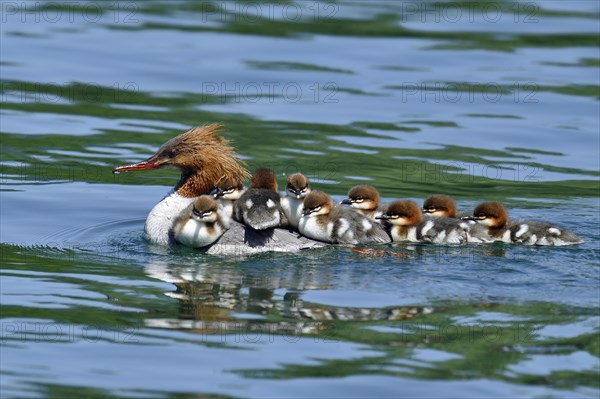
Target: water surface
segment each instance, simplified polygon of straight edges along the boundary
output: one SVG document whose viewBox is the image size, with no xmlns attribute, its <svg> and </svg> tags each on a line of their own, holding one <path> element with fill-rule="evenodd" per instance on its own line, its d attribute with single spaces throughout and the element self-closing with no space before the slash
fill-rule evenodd
<svg viewBox="0 0 600 399">
<path fill-rule="evenodd" d="M 599 5 L 594 1 L 560 2 L 415 2 L 364 1 L 247 3 L 233 2 L 154 1 L 113 3 L 23 2 L 2 4 L 1 93 L 1 317 L 0 396 L 57 398 L 174 397 L 599 397 L 600 343 L 599 339 L 600 145 Z M 580 246 L 560 248 L 536 248 L 496 244 L 470 247 L 391 245 L 377 256 L 362 255 L 349 248 L 331 248 L 288 255 L 267 254 L 245 258 L 213 258 L 185 248 L 156 248 L 141 238 L 145 216 L 178 178 L 175 170 L 111 175 L 112 167 L 147 158 L 163 142 L 191 126 L 220 121 L 251 169 L 263 165 L 275 169 L 282 186 L 288 173 L 307 173 L 314 186 L 340 199 L 352 185 L 367 182 L 377 185 L 386 202 L 400 197 L 419 201 L 438 191 L 457 197 L 460 208 L 468 211 L 480 200 L 505 201 L 513 218 L 547 220 L 573 230 L 587 241 Z"/>
</svg>

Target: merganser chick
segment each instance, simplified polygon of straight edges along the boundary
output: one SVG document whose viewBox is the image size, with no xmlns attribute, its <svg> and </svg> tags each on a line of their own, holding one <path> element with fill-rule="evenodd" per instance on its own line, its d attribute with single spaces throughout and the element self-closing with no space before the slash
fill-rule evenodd
<svg viewBox="0 0 600 399">
<path fill-rule="evenodd" d="M 230 218 L 224 211 L 224 210 L 211 196 L 203 195 L 198 198 L 178 215 L 173 224 L 173 231 L 174 239 L 181 244 L 195 248 L 205 247 L 212 244 L 219 239 L 230 226 Z"/>
<path fill-rule="evenodd" d="M 449 196 L 440 194 L 436 194 L 428 197 L 424 201 L 422 210 L 424 215 L 432 217 L 447 217 L 456 218 L 456 204 L 454 200 Z"/>
<path fill-rule="evenodd" d="M 222 179 L 219 183 L 210 193 L 216 200 L 223 209 L 224 213 L 228 215 L 231 218 L 233 214 L 233 205 L 235 201 L 239 199 L 244 192 L 245 189 L 241 180 L 235 181 L 228 179 Z"/>
<path fill-rule="evenodd" d="M 358 185 L 351 188 L 348 193 L 348 198 L 343 200 L 341 203 L 349 205 L 364 216 L 372 219 L 376 219 L 385 211 L 385 207 L 379 207 L 379 194 L 376 188 L 371 185 L 363 184 L 365 185 Z"/>
<path fill-rule="evenodd" d="M 255 230 L 264 230 L 276 227 L 284 227 L 288 225 L 288 221 L 280 203 L 281 198 L 277 190 L 277 183 L 275 174 L 272 170 L 265 168 L 259 168 L 253 174 L 251 180 L 251 187 L 234 203 L 233 210 L 233 216 L 235 220 L 248 226 Z"/>
<path fill-rule="evenodd" d="M 471 224 L 467 221 L 451 218 L 438 218 L 422 219 L 421 210 L 415 202 L 409 201 L 396 201 L 388 206 L 388 210 L 378 218 L 384 220 L 391 225 L 390 233 L 393 241 L 401 242 L 405 241 L 412 242 L 422 242 L 438 244 L 459 244 L 489 242 L 486 238 L 479 235 L 474 235 L 470 233 Z"/>
<path fill-rule="evenodd" d="M 311 191 L 308 178 L 304 175 L 300 173 L 294 173 L 288 177 L 285 194 L 281 199 L 281 205 L 291 227 L 298 229 L 299 222 L 302 215 L 304 199 Z"/>
<path fill-rule="evenodd" d="M 390 238 L 383 227 L 350 208 L 343 206 L 333 206 L 332 200 L 325 193 L 318 191 L 313 191 L 304 198 L 304 207 L 298 228 L 301 234 L 310 238 L 328 243 L 341 244 L 386 243 L 390 242 Z"/>
<path fill-rule="evenodd" d="M 218 134 L 221 127 L 219 123 L 193 128 L 173 138 L 162 145 L 155 154 L 146 160 L 133 164 L 114 168 L 113 173 L 118 173 L 126 171 L 149 170 L 161 168 L 167 166 L 173 166 L 181 170 L 181 177 L 175 187 L 149 213 L 144 228 L 146 238 L 153 243 L 161 245 L 168 245 L 172 243 L 172 230 L 174 218 L 184 209 L 190 205 L 197 196 L 208 194 L 215 187 L 215 183 L 224 179 L 230 179 L 234 181 L 242 180 L 248 176 L 244 162 L 234 154 L 234 150 L 229 141 Z"/>
<path fill-rule="evenodd" d="M 483 202 L 476 206 L 472 216 L 462 218 L 466 220 L 473 220 L 479 224 L 485 226 L 490 237 L 497 241 L 512 243 L 522 243 L 528 245 L 563 246 L 583 243 L 584 241 L 571 232 L 547 223 L 534 221 L 521 221 L 509 222 L 508 212 L 502 204 L 497 202 Z"/>
</svg>

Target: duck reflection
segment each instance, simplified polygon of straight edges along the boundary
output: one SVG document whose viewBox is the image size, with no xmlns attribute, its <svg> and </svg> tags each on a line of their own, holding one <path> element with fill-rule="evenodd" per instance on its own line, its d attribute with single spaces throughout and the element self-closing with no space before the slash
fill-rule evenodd
<svg viewBox="0 0 600 399">
<path fill-rule="evenodd" d="M 311 268 L 304 263 L 283 265 L 279 264 L 271 265 L 267 262 L 260 264 L 230 264 L 219 262 L 190 265 L 176 264 L 155 259 L 145 267 L 146 275 L 174 284 L 176 290 L 164 294 L 179 300 L 179 312 L 176 318 L 158 318 L 146 319 L 146 324 L 151 327 L 178 328 L 205 334 L 220 334 L 246 332 L 281 334 L 286 335 L 304 335 L 321 334 L 338 321 L 370 321 L 411 319 L 420 314 L 432 313 L 433 308 L 404 306 L 400 307 L 371 308 L 332 306 L 303 301 L 303 291 L 329 289 L 336 277 L 327 267 Z"/>
</svg>

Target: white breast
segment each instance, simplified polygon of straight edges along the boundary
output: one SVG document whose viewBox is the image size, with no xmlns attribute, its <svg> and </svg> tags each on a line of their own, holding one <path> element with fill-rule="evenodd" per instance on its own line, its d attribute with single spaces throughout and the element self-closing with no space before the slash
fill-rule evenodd
<svg viewBox="0 0 600 399">
<path fill-rule="evenodd" d="M 325 242 L 331 242 L 331 234 L 319 224 L 317 222 L 316 218 L 312 217 L 301 217 L 299 222 L 298 229 L 301 234 L 307 237 L 317 240 Z M 333 229 L 333 223 L 330 223 L 330 224 Z"/>
<path fill-rule="evenodd" d="M 406 228 L 405 226 L 393 226 L 391 230 L 392 240 L 398 242 L 406 241 L 413 242 L 418 242 L 417 235 L 417 227 L 414 226 Z"/>
<path fill-rule="evenodd" d="M 170 232 L 172 228 L 174 218 L 184 209 L 192 203 L 195 198 L 187 198 L 180 195 L 172 189 L 167 196 L 156 205 L 150 212 L 146 220 L 144 230 L 146 238 L 153 243 L 161 245 L 170 245 Z"/>
<path fill-rule="evenodd" d="M 297 199 L 295 197 L 285 196 L 281 198 L 281 206 L 285 214 L 288 219 L 290 225 L 295 228 L 298 228 L 303 209 L 303 200 Z"/>
<path fill-rule="evenodd" d="M 197 248 L 208 246 L 217 240 L 223 233 L 223 229 L 217 224 L 214 225 L 214 229 L 210 231 L 205 223 L 200 223 L 193 219 L 188 219 L 183 228 L 175 235 L 175 239 L 180 243 L 186 246 Z"/>
<path fill-rule="evenodd" d="M 231 218 L 233 214 L 233 200 L 219 198 L 217 201 L 221 207 L 223 212 L 223 214 L 227 215 L 227 217 Z"/>
</svg>

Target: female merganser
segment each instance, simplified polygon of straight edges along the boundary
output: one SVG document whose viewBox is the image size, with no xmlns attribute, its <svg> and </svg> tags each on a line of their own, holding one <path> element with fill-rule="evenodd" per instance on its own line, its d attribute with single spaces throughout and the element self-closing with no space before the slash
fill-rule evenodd
<svg viewBox="0 0 600 399">
<path fill-rule="evenodd" d="M 291 227 L 297 229 L 302 215 L 304 198 L 311 192 L 308 178 L 304 175 L 300 173 L 294 173 L 288 177 L 285 194 L 281 199 L 281 205 Z"/>
<path fill-rule="evenodd" d="M 391 234 L 393 241 L 424 242 L 438 244 L 459 244 L 489 242 L 486 238 L 479 235 L 475 235 L 470 232 L 471 226 L 469 222 L 451 218 L 422 219 L 421 210 L 415 202 L 409 201 L 396 201 L 389 205 L 387 211 L 377 218 L 387 221 L 391 226 Z"/>
<path fill-rule="evenodd" d="M 363 184 L 365 185 L 358 185 L 351 188 L 348 193 L 348 198 L 343 200 L 341 204 L 347 204 L 367 218 L 372 219 L 376 219 L 385 211 L 385 207 L 379 207 L 379 194 L 376 188 L 371 185 Z"/>
<path fill-rule="evenodd" d="M 245 189 L 241 180 L 235 182 L 229 179 L 224 179 L 209 193 L 215 198 L 219 205 L 223 208 L 223 212 L 231 218 L 233 214 L 233 205 L 236 200 L 238 200 L 245 191 Z"/>
<path fill-rule="evenodd" d="M 476 206 L 472 216 L 464 217 L 463 220 L 472 220 L 486 227 L 488 235 L 495 240 L 510 243 L 522 243 L 528 245 L 535 245 L 558 246 L 578 244 L 585 242 L 569 231 L 544 222 L 530 221 L 521 221 L 509 222 L 508 213 L 503 205 L 497 202 L 483 202 Z"/>
<path fill-rule="evenodd" d="M 173 234 L 176 241 L 184 245 L 196 248 L 205 247 L 212 244 L 220 238 L 230 225 L 230 217 L 225 213 L 223 208 L 210 196 L 204 195 L 196 199 L 175 218 L 173 226 Z"/>
<path fill-rule="evenodd" d="M 234 219 L 256 230 L 264 230 L 277 227 L 284 227 L 289 224 L 280 203 L 281 198 L 277 190 L 277 183 L 275 174 L 272 170 L 265 168 L 259 168 L 252 174 L 251 183 L 251 187 L 234 203 L 233 210 L 233 215 Z"/>
<path fill-rule="evenodd" d="M 222 180 L 243 181 L 248 175 L 243 161 L 236 156 L 229 142 L 218 134 L 220 127 L 219 123 L 193 128 L 168 141 L 160 147 L 156 153 L 144 161 L 114 169 L 114 173 L 129 171 L 158 169 L 167 166 L 173 166 L 181 169 L 181 177 L 176 186 L 149 212 L 144 229 L 146 238 L 153 244 L 167 245 L 176 243 L 172 233 L 174 219 L 199 196 L 207 194 Z M 320 247 L 324 244 L 299 236 L 284 229 L 276 229 L 266 234 L 260 234 L 232 220 L 231 226 L 216 243 L 207 250 L 208 254 L 228 255 L 232 254 L 241 255 L 269 251 L 296 251 L 300 249 Z"/>
<path fill-rule="evenodd" d="M 384 243 L 390 242 L 390 238 L 382 226 L 349 208 L 342 206 L 333 206 L 332 200 L 324 193 L 319 191 L 313 191 L 304 198 L 304 208 L 299 225 L 300 233 L 310 238 L 328 243 L 341 244 Z"/>
</svg>

